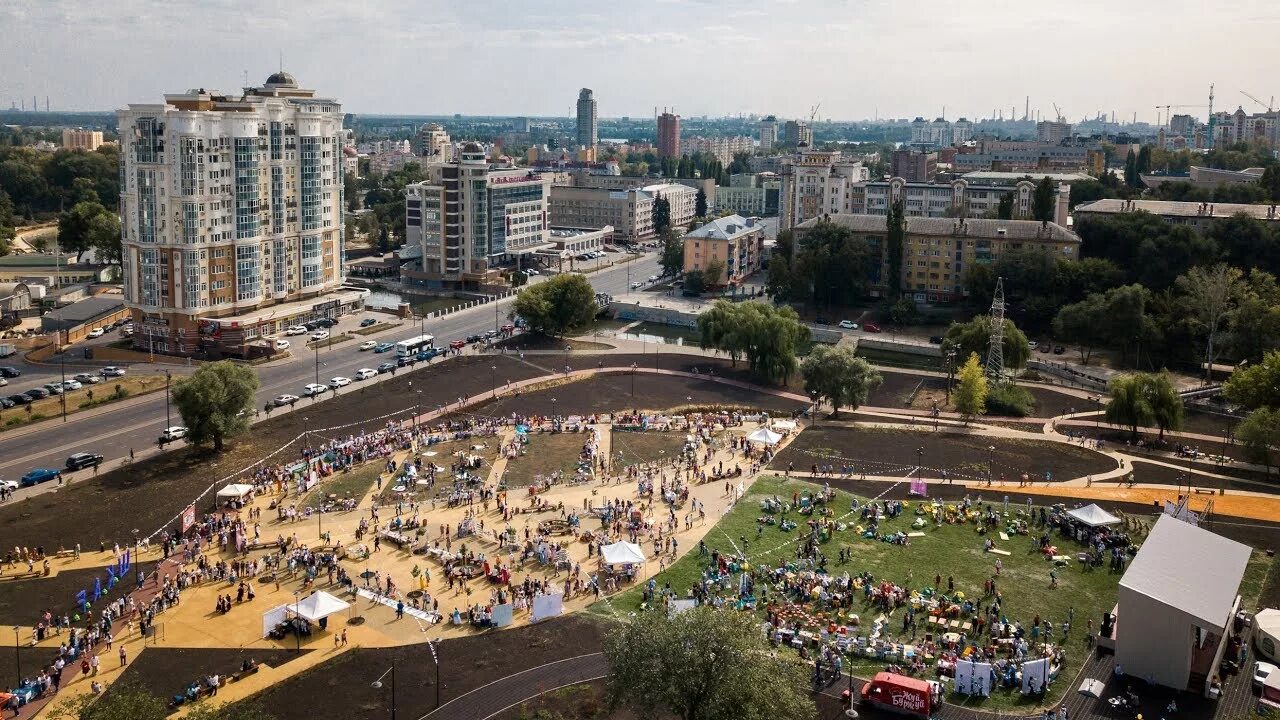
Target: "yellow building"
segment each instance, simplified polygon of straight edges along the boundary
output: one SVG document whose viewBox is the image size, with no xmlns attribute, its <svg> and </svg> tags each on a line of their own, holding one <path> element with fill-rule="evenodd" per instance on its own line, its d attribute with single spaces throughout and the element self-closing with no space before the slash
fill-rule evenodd
<svg viewBox="0 0 1280 720">
<path fill-rule="evenodd" d="M 71 150 L 83 150 L 93 152 L 103 144 L 103 132 L 76 128 L 67 128 L 62 130 L 62 147 Z"/>
<path fill-rule="evenodd" d="M 753 218 L 731 215 L 714 220 L 683 236 L 684 263 L 683 268 L 685 273 L 696 271 L 705 272 L 712 263 L 720 263 L 724 268 L 717 282 L 707 284 L 718 286 L 737 284 L 761 268 L 764 240 L 764 226 Z"/>
<path fill-rule="evenodd" d="M 902 290 L 919 302 L 945 302 L 957 300 L 967 294 L 962 282 L 966 267 L 975 264 L 990 264 L 1007 252 L 1036 247 L 1068 260 L 1078 260 L 1081 242 L 1079 236 L 1059 224 L 1029 220 L 970 219 L 907 217 L 902 253 Z M 882 215 L 837 214 L 826 218 L 807 221 L 796 228 L 798 239 L 820 222 L 827 221 L 852 231 L 855 236 L 862 237 L 882 261 L 872 269 L 869 285 L 873 296 L 880 296 L 887 290 L 888 262 L 884 252 L 887 245 L 887 217 Z"/>
</svg>

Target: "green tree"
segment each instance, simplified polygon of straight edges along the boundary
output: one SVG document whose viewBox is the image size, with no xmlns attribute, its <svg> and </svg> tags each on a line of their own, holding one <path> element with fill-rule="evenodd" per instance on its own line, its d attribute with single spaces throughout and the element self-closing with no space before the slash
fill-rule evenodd
<svg viewBox="0 0 1280 720">
<path fill-rule="evenodd" d="M 1124 181 L 1131 188 L 1137 188 L 1141 187 L 1141 181 L 1138 176 L 1137 165 L 1137 157 L 1132 148 L 1130 148 L 1126 156 Z"/>
<path fill-rule="evenodd" d="M 706 291 L 708 285 L 705 274 L 702 270 L 692 270 L 684 275 L 684 281 L 683 290 L 688 293 L 693 293 L 700 294 Z"/>
<path fill-rule="evenodd" d="M 661 235 L 671 227 L 670 201 L 660 196 L 654 200 L 652 210 L 652 218 L 654 230 L 657 234 Z"/>
<path fill-rule="evenodd" d="M 971 307 L 984 310 L 990 307 L 993 299 L 996 282 L 996 277 L 990 264 L 980 263 L 970 263 L 964 268 L 961 283 L 968 296 L 968 302 Z"/>
<path fill-rule="evenodd" d="M 61 215 L 58 222 L 58 245 L 62 250 L 77 253 L 78 257 L 90 249 L 91 241 L 90 227 L 96 217 L 105 214 L 112 214 L 104 206 L 97 202 L 83 202 L 73 206 L 70 210 Z"/>
<path fill-rule="evenodd" d="M 1280 410 L 1270 407 L 1259 407 L 1248 414 L 1235 430 L 1235 434 L 1241 443 L 1245 457 L 1249 462 L 1266 465 L 1268 475 L 1273 463 L 1273 451 L 1280 447 Z"/>
<path fill-rule="evenodd" d="M 836 347 L 820 344 L 815 346 L 809 355 L 801 362 L 800 371 L 803 378 L 805 391 L 812 397 L 828 400 L 833 408 L 833 416 L 838 416 L 841 408 L 847 406 L 855 410 L 866 401 L 868 394 L 882 383 L 883 378 L 866 360 L 856 355 L 852 348 L 845 346 Z"/>
<path fill-rule="evenodd" d="M 85 693 L 55 704 L 50 710 L 48 716 L 52 720 L 164 720 L 168 715 L 169 711 L 165 700 L 152 694 L 141 687 L 136 681 L 126 680 L 112 686 L 108 692 L 101 696 Z"/>
<path fill-rule="evenodd" d="M 1102 329 L 1106 319 L 1106 306 L 1102 295 L 1094 293 L 1081 302 L 1064 306 L 1060 309 L 1053 322 L 1054 336 L 1066 342 L 1077 344 L 1081 360 L 1084 364 L 1088 364 L 1094 347 L 1103 344 L 1106 339 Z"/>
<path fill-rule="evenodd" d="M 948 329 L 944 337 L 943 350 L 955 349 L 962 358 L 974 353 L 984 358 L 990 346 L 991 320 L 990 315 L 980 315 L 965 323 L 953 323 Z M 1002 350 L 1004 368 L 1013 370 L 1024 367 L 1030 355 L 1030 348 L 1026 336 L 1007 317 L 1004 322 Z"/>
<path fill-rule="evenodd" d="M 358 179 L 354 173 L 346 173 L 344 176 L 344 196 L 346 203 L 348 212 L 355 212 L 361 208 L 361 195 L 362 193 Z"/>
<path fill-rule="evenodd" d="M 1056 205 L 1056 191 L 1052 181 L 1047 175 L 1035 186 L 1032 202 L 1032 211 L 1033 219 L 1044 222 L 1050 222 L 1054 220 Z"/>
<path fill-rule="evenodd" d="M 707 216 L 708 208 L 706 193 L 702 188 L 698 188 L 695 198 L 695 217 L 699 218 L 703 218 Z"/>
<path fill-rule="evenodd" d="M 214 450 L 222 451 L 225 439 L 247 431 L 254 407 L 254 397 L 259 387 L 257 375 L 251 368 L 227 360 L 203 365 L 192 375 L 173 384 L 172 399 L 188 429 L 187 440 L 196 445 L 212 442 Z"/>
<path fill-rule="evenodd" d="M 752 615 L 722 611 L 704 605 L 670 617 L 664 612 L 644 612 L 611 635 L 605 649 L 610 668 L 607 687 L 611 713 L 625 706 L 641 717 L 653 717 L 670 714 L 685 720 L 806 720 L 815 716 L 816 709 L 805 688 L 809 678 L 805 666 L 790 655 L 773 653 Z"/>
<path fill-rule="evenodd" d="M 706 286 L 711 288 L 715 288 L 723 285 L 725 280 L 726 262 L 717 258 L 710 259 L 703 271 L 703 279 Z"/>
<path fill-rule="evenodd" d="M 1001 196 L 997 205 L 996 215 L 998 219 L 1002 219 L 1009 220 L 1013 219 L 1014 201 L 1014 193 L 1010 191 Z"/>
<path fill-rule="evenodd" d="M 1280 285 L 1270 273 L 1255 269 L 1250 272 L 1246 282 L 1247 286 L 1229 320 L 1229 344 L 1235 358 L 1255 361 L 1261 359 L 1267 350 L 1280 346 Z"/>
<path fill-rule="evenodd" d="M 1274 163 L 1266 167 L 1259 181 L 1258 185 L 1265 191 L 1267 199 L 1274 203 L 1280 203 L 1280 163 Z"/>
<path fill-rule="evenodd" d="M 778 307 L 757 301 L 734 303 L 721 299 L 698 316 L 701 348 L 726 352 L 735 364 L 739 358 L 745 357 L 752 372 L 765 380 L 784 383 L 797 371 L 796 351 L 810 336 L 809 329 L 800 322 L 794 310 L 787 306 Z"/>
<path fill-rule="evenodd" d="M 89 224 L 87 235 L 90 248 L 94 251 L 96 259 L 99 263 L 105 264 L 120 265 L 122 261 L 122 251 L 121 228 L 118 214 L 112 212 L 105 212 L 94 217 Z"/>
<path fill-rule="evenodd" d="M 902 256 L 905 239 L 906 221 L 903 201 L 899 199 L 890 205 L 886 223 L 887 236 L 885 250 L 888 268 L 888 276 L 886 280 L 889 299 L 897 299 L 902 293 Z"/>
<path fill-rule="evenodd" d="M 669 226 L 661 232 L 659 240 L 660 246 L 659 261 L 665 275 L 677 276 L 682 272 L 684 265 L 684 255 L 683 242 Z"/>
<path fill-rule="evenodd" d="M 964 364 L 959 370 L 956 377 L 956 387 L 953 394 L 955 408 L 960 413 L 967 423 L 976 417 L 985 413 L 986 409 L 986 400 L 988 393 L 988 383 L 983 366 L 977 353 L 970 353 Z"/>
<path fill-rule="evenodd" d="M 1193 267 L 1184 275 L 1178 278 L 1177 287 L 1186 300 L 1194 315 L 1195 320 L 1205 336 L 1204 368 L 1206 381 L 1212 378 L 1212 368 L 1217 359 L 1220 349 L 1214 346 L 1220 328 L 1245 289 L 1240 269 L 1221 263 L 1209 268 Z"/>
<path fill-rule="evenodd" d="M 517 296 L 512 308 L 513 313 L 523 318 L 533 330 L 551 336 L 557 336 L 583 327 L 593 320 L 599 309 L 596 303 L 594 290 L 583 274 L 565 273 L 525 289 Z"/>
<path fill-rule="evenodd" d="M 1138 437 L 1137 427 L 1142 426 L 1158 426 L 1161 440 L 1166 429 L 1175 430 L 1181 427 L 1184 409 L 1182 401 L 1167 373 L 1134 373 L 1114 376 L 1109 384 L 1111 399 L 1106 406 L 1104 416 L 1108 423 L 1129 427 L 1135 442 Z"/>
<path fill-rule="evenodd" d="M 1270 350 L 1264 354 L 1260 362 L 1238 367 L 1225 382 L 1223 386 L 1223 394 L 1231 402 L 1250 410 L 1262 407 L 1280 408 L 1280 350 Z"/>
<path fill-rule="evenodd" d="M 775 252 L 771 257 L 768 267 L 766 284 L 767 294 L 776 301 L 784 301 L 790 299 L 790 291 L 793 284 L 793 279 L 789 261 L 785 256 L 780 253 Z"/>
</svg>

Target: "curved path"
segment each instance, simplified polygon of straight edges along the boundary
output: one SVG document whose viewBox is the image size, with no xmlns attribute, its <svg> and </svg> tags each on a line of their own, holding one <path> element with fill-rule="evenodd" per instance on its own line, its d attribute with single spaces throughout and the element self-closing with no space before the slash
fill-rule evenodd
<svg viewBox="0 0 1280 720">
<path fill-rule="evenodd" d="M 514 706 L 556 689 L 604 678 L 609 672 L 608 662 L 603 653 L 594 653 L 561 660 L 530 668 L 483 685 L 448 701 L 418 720 L 434 720 L 439 717 L 454 720 L 487 720 Z"/>
</svg>

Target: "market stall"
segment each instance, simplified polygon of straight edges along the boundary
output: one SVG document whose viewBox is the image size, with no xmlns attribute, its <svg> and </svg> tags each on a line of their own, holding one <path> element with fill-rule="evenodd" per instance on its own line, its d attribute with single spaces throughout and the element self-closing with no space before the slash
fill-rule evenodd
<svg viewBox="0 0 1280 720">
<path fill-rule="evenodd" d="M 751 442 L 759 443 L 770 446 L 775 445 L 782 440 L 782 435 L 772 431 L 765 427 L 761 427 L 747 436 L 747 440 Z"/>
<path fill-rule="evenodd" d="M 240 507 L 246 504 L 251 500 L 254 493 L 254 486 L 247 484 L 238 484 L 232 483 L 219 490 L 216 496 L 216 501 L 219 506 L 231 505 L 235 507 Z"/>
<path fill-rule="evenodd" d="M 1260 654 L 1272 662 L 1280 661 L 1280 610 L 1269 608 L 1257 613 L 1254 617 L 1255 632 L 1254 641 L 1255 646 Z"/>
<path fill-rule="evenodd" d="M 1066 514 L 1076 521 L 1090 527 L 1096 527 L 1112 525 L 1122 522 L 1119 518 L 1104 510 L 1096 504 L 1086 506 L 1069 510 Z"/>
<path fill-rule="evenodd" d="M 630 542 L 621 541 L 608 545 L 601 546 L 600 551 L 601 562 L 610 572 L 627 579 L 633 578 L 641 565 L 646 562 L 642 548 L 638 545 Z"/>
</svg>

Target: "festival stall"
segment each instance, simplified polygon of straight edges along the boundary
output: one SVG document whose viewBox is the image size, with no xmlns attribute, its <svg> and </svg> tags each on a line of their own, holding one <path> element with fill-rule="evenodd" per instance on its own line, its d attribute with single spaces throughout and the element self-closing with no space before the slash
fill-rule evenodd
<svg viewBox="0 0 1280 720">
<path fill-rule="evenodd" d="M 1104 510 L 1096 504 L 1086 506 L 1069 510 L 1066 514 L 1073 519 L 1089 527 L 1097 527 L 1113 525 L 1121 522 L 1120 518 Z"/>
<path fill-rule="evenodd" d="M 1269 608 L 1257 613 L 1254 618 L 1255 632 L 1254 643 L 1260 655 L 1273 662 L 1280 660 L 1280 610 Z"/>
<path fill-rule="evenodd" d="M 254 491 L 254 486 L 249 484 L 238 484 L 232 483 L 219 490 L 216 496 L 217 505 L 222 506 L 230 504 L 239 507 L 248 503 L 252 498 Z"/>
<path fill-rule="evenodd" d="M 350 604 L 324 591 L 316 591 L 307 597 L 269 610 L 263 616 L 264 635 L 276 639 L 282 639 L 290 633 L 296 633 L 302 636 L 309 636 L 312 632 L 312 623 L 317 623 L 322 630 L 326 628 L 328 617 L 349 608 Z"/>
<path fill-rule="evenodd" d="M 622 541 L 600 547 L 600 556 L 602 564 L 606 566 L 615 574 L 630 579 L 646 561 L 642 549 L 639 545 L 629 542 Z"/>
<path fill-rule="evenodd" d="M 772 431 L 765 427 L 761 427 L 747 436 L 748 442 L 760 443 L 769 446 L 775 445 L 782 440 L 782 435 Z"/>
</svg>

